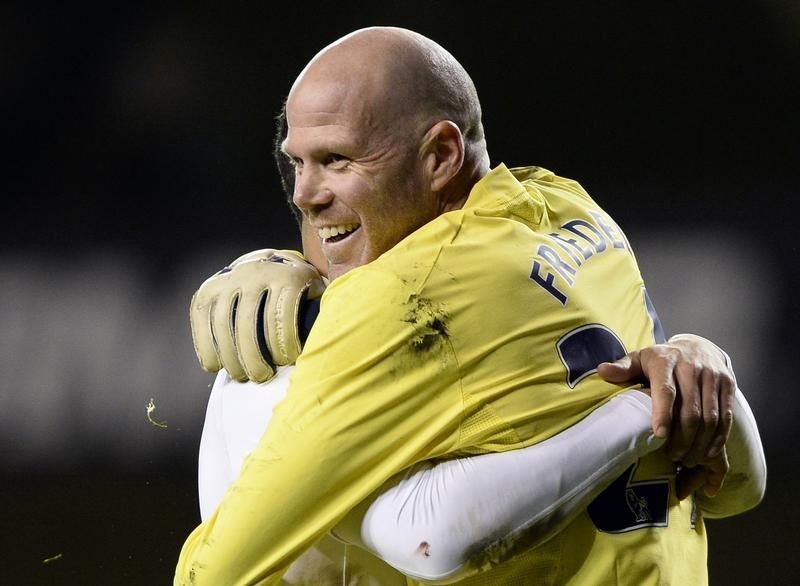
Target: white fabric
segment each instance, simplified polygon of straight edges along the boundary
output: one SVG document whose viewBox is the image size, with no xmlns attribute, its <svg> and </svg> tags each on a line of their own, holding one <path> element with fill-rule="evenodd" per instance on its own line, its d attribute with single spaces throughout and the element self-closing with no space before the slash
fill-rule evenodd
<svg viewBox="0 0 800 586">
<path fill-rule="evenodd" d="M 767 469 L 765 457 L 755 418 L 743 394 L 737 388 L 733 409 L 733 417 L 734 423 L 726 446 L 730 467 L 722 488 L 715 497 L 708 497 L 701 490 L 697 494 L 698 504 L 706 518 L 722 518 L 742 513 L 758 505 L 763 498 L 766 488 Z"/>
<path fill-rule="evenodd" d="M 638 458 L 660 446 L 664 442 L 651 435 L 651 399 L 639 391 L 629 391 L 610 400 L 574 426 L 546 441 L 524 449 L 433 463 L 425 462 L 408 473 L 402 481 L 379 496 L 369 507 L 361 523 L 361 536 L 366 547 L 406 575 L 424 580 L 452 579 L 469 570 L 469 555 L 476 553 L 475 544 L 482 544 L 481 551 L 495 548 L 501 550 L 524 534 L 526 545 L 533 546 L 543 542 L 559 530 Z M 422 543 L 436 551 L 436 556 L 418 555 Z"/>
<path fill-rule="evenodd" d="M 279 367 L 275 377 L 265 384 L 249 382 L 239 383 L 232 380 L 224 369 L 219 371 L 212 388 L 200 444 L 198 474 L 199 497 L 201 517 L 204 522 L 212 514 L 228 488 L 236 479 L 246 456 L 255 448 L 271 418 L 273 408 L 284 396 L 288 387 L 288 377 L 294 367 Z"/>
</svg>

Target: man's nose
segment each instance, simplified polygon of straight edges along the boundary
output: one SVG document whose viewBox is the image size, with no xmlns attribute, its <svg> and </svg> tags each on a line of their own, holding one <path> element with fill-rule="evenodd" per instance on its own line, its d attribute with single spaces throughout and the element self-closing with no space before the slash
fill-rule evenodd
<svg viewBox="0 0 800 586">
<path fill-rule="evenodd" d="M 328 204 L 332 199 L 333 195 L 331 191 L 324 181 L 324 175 L 320 170 L 310 166 L 306 166 L 301 171 L 296 174 L 293 198 L 295 205 L 302 210 L 307 211 Z"/>
</svg>

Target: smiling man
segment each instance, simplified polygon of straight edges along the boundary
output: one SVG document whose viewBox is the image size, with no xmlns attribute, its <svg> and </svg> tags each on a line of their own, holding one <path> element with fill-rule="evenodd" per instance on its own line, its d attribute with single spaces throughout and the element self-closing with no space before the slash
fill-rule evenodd
<svg viewBox="0 0 800 586">
<path fill-rule="evenodd" d="M 511 449 L 538 444 L 571 426 L 627 388 L 602 381 L 594 372 L 597 364 L 654 342 L 655 326 L 641 278 L 628 243 L 619 228 L 576 183 L 539 168 L 489 168 L 476 91 L 463 68 L 437 44 L 408 30 L 378 28 L 355 32 L 320 52 L 295 81 L 287 103 L 289 132 L 283 148 L 296 167 L 294 201 L 317 232 L 333 281 L 323 296 L 321 312 L 268 429 L 216 511 L 187 538 L 177 570 L 177 584 L 278 583 L 285 567 L 393 475 L 420 461 Z M 480 583 L 705 583 L 706 534 L 689 501 L 675 497 L 676 464 L 660 450 L 642 459 L 595 514 L 584 513 L 543 546 L 478 576 Z M 731 397 L 703 391 L 700 407 L 709 424 L 700 430 L 692 458 L 698 462 L 720 455 Z"/>
<path fill-rule="evenodd" d="M 447 211 L 462 207 L 472 186 L 490 170 L 482 128 L 480 106 L 472 84 L 455 61 L 413 37 L 392 39 L 385 35 L 381 52 L 369 57 L 377 31 L 350 37 L 320 54 L 299 77 L 288 98 L 287 113 L 290 129 L 283 148 L 296 167 L 294 200 L 312 226 L 318 230 L 331 279 L 370 262 L 429 221 Z M 422 52 L 433 61 L 428 66 L 410 61 L 420 57 L 403 54 L 415 51 Z"/>
</svg>

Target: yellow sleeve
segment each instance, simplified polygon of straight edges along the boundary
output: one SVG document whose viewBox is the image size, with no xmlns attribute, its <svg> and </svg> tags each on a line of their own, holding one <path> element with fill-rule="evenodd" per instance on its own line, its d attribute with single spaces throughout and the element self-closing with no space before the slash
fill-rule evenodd
<svg viewBox="0 0 800 586">
<path fill-rule="evenodd" d="M 456 360 L 446 335 L 442 336 L 434 305 L 423 303 L 414 292 L 393 274 L 363 266 L 337 280 L 325 294 L 319 317 L 291 379 L 286 398 L 276 409 L 266 434 L 244 464 L 240 477 L 227 493 L 216 512 L 189 536 L 181 553 L 175 579 L 175 584 L 277 584 L 284 569 L 350 510 L 394 474 L 417 461 L 444 453 L 456 443 L 463 410 Z"/>
</svg>

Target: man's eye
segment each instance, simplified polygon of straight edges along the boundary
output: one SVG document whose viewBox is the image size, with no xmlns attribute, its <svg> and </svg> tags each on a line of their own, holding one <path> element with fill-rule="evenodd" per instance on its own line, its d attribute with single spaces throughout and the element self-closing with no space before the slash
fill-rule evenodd
<svg viewBox="0 0 800 586">
<path fill-rule="evenodd" d="M 341 169 L 345 168 L 350 161 L 350 159 L 340 154 L 336 153 L 330 153 L 324 161 L 325 166 L 331 167 L 335 169 Z"/>
</svg>

